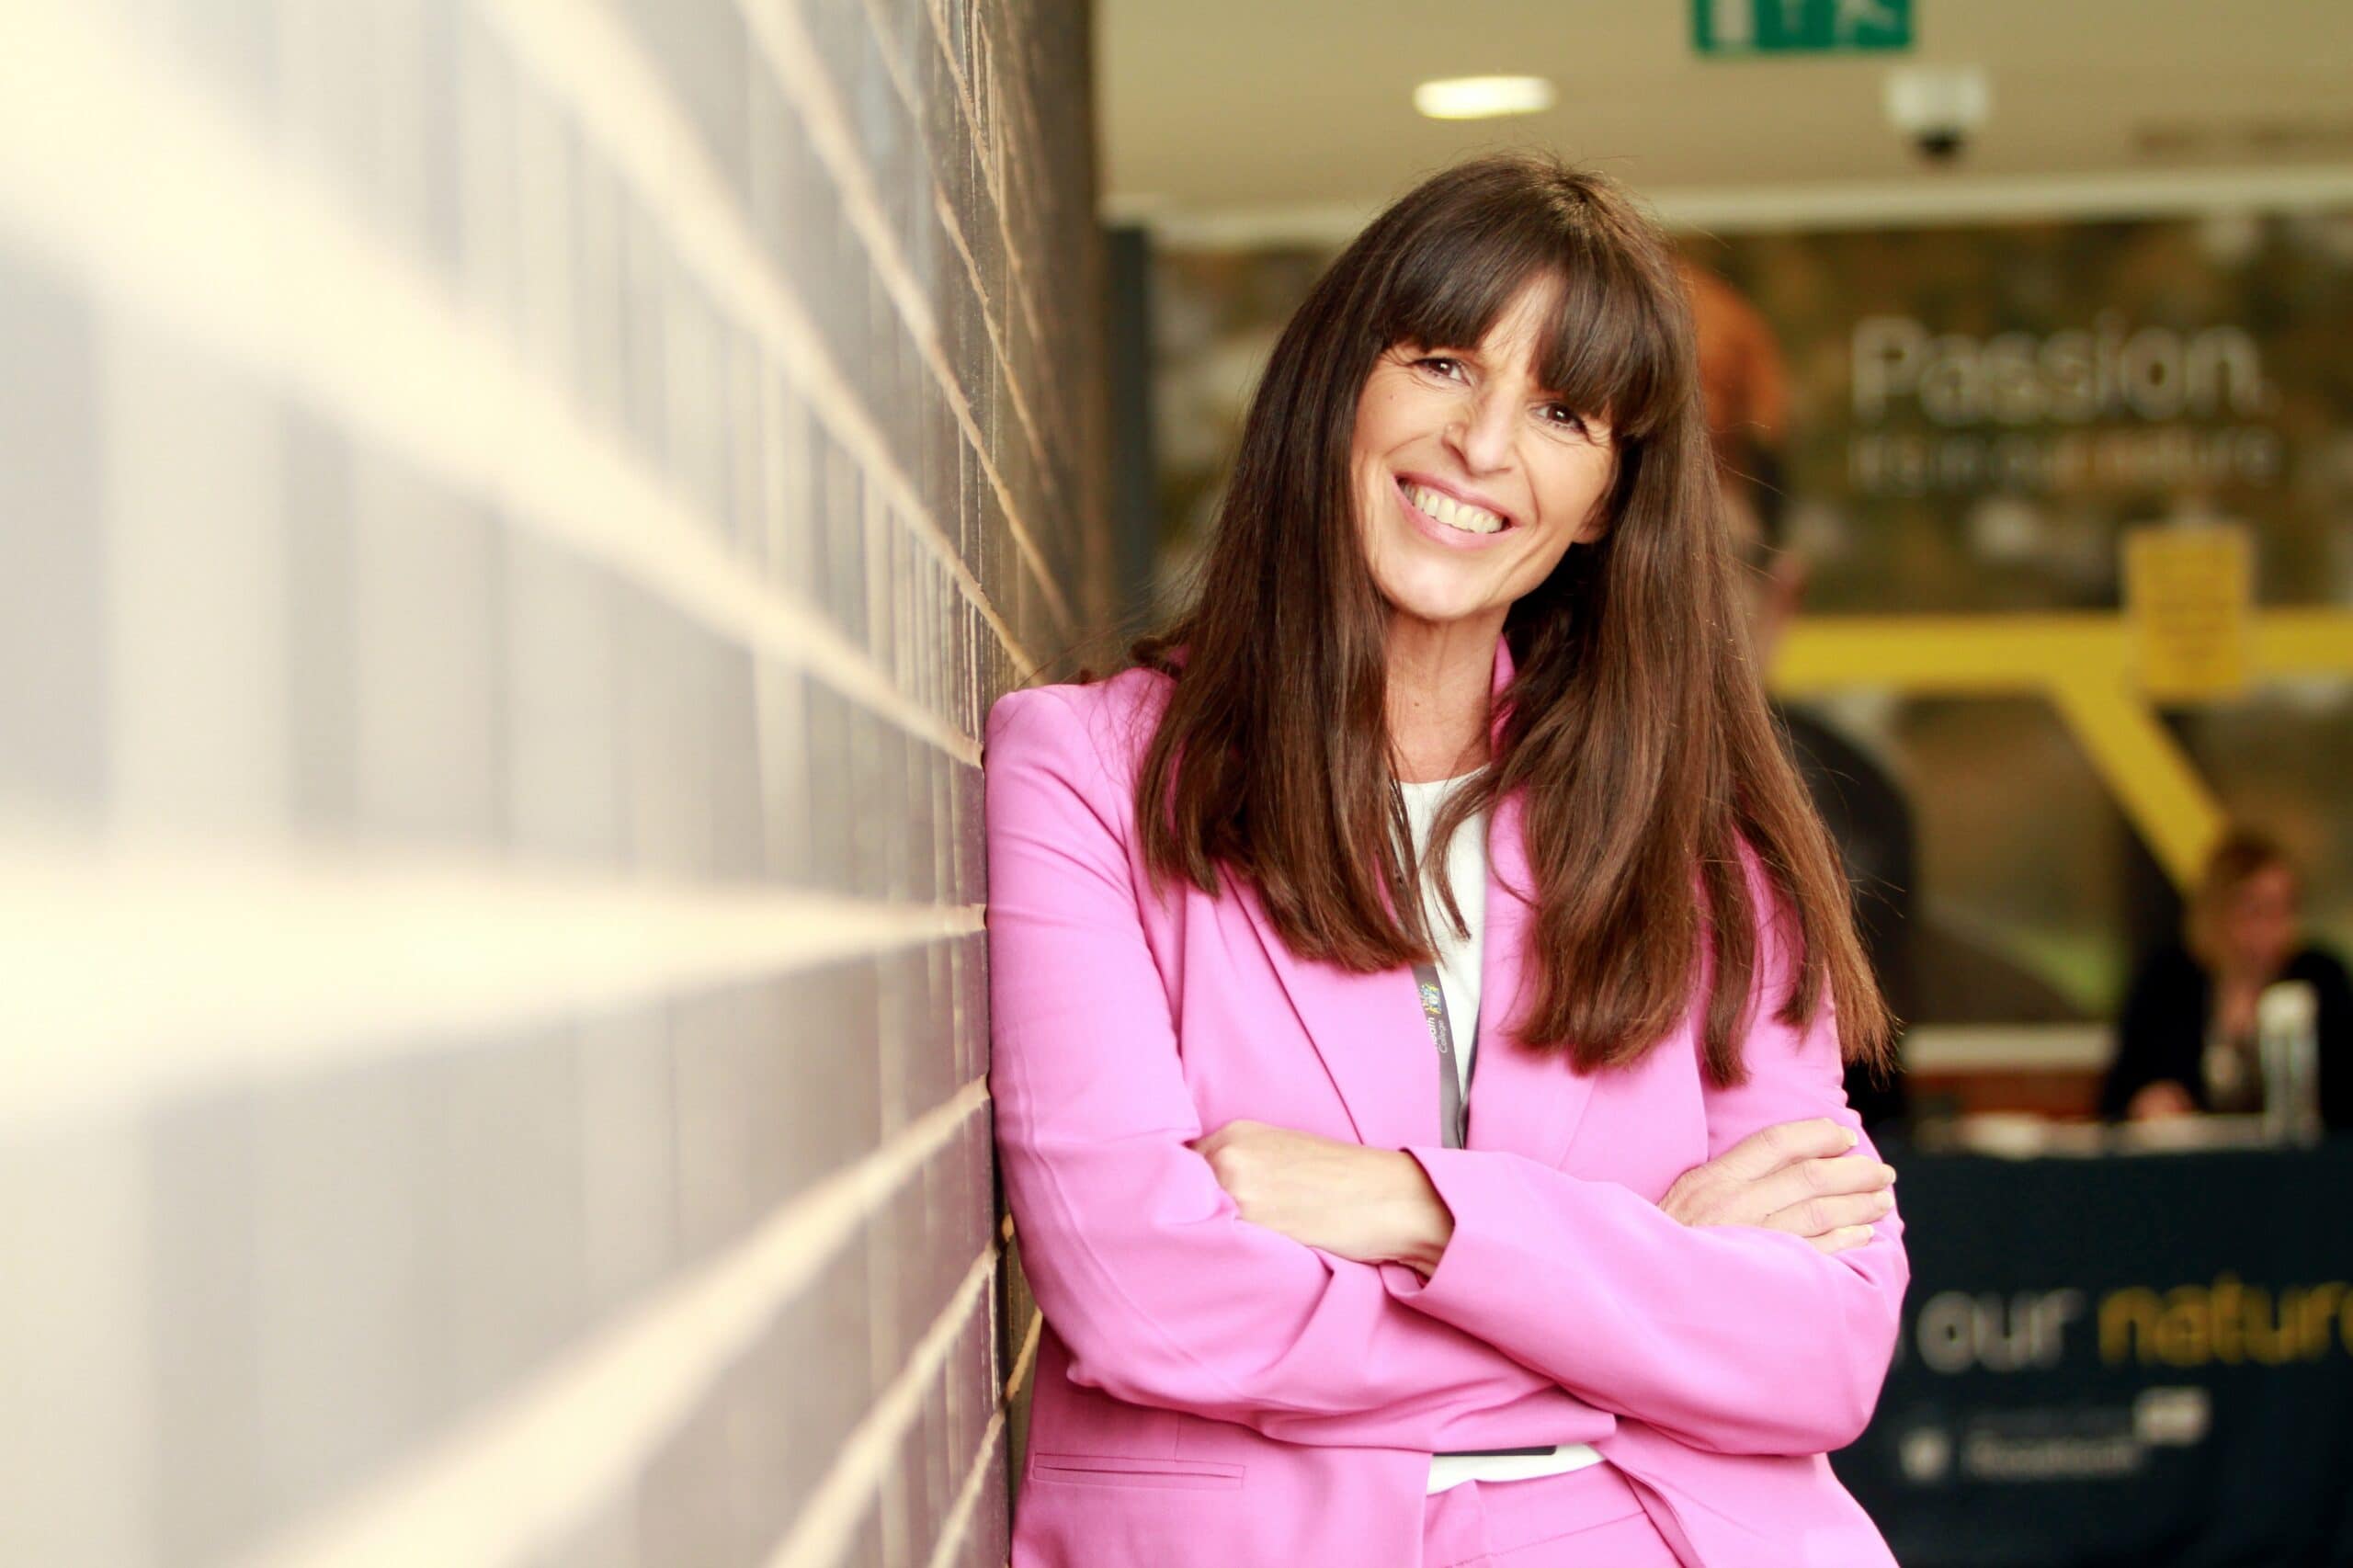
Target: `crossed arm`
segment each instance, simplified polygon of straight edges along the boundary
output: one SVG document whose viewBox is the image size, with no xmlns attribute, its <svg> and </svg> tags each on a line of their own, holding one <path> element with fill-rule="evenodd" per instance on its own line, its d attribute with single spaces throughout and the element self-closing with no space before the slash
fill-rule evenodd
<svg viewBox="0 0 2353 1568">
<path fill-rule="evenodd" d="M 1875 1222 L 1870 1242 L 1831 1255 L 1782 1230 L 1686 1226 L 1625 1187 L 1577 1178 L 1514 1153 L 1418 1147 L 1406 1151 L 1443 1204 L 1449 1229 L 1427 1278 L 1403 1264 L 1342 1256 L 1246 1219 L 1194 1142 L 1202 1138 L 1165 1006 L 1135 1006 L 1165 993 L 1142 930 L 1127 851 L 1125 784 L 1108 771 L 1082 719 L 1060 694 L 1043 688 L 1001 699 L 989 716 L 986 793 L 996 1139 L 1029 1278 L 1081 1381 L 1129 1401 L 1244 1423 L 1281 1440 L 1444 1450 L 1540 1444 L 1589 1423 L 1588 1405 L 1643 1420 L 1696 1446 L 1728 1452 L 1813 1453 L 1845 1445 L 1866 1423 L 1889 1358 L 1905 1268 L 1893 1211 Z M 1825 1013 L 1802 1036 L 1764 1017 L 1748 1044 L 1749 1082 L 1709 1096 L 1711 1157 L 1770 1123 L 1828 1116 L 1854 1127 L 1843 1102 L 1835 1035 Z"/>
</svg>

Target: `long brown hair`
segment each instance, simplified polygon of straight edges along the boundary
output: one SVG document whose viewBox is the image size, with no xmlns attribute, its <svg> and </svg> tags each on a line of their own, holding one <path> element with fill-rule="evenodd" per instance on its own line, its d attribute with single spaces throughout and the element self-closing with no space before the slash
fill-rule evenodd
<svg viewBox="0 0 2353 1568">
<path fill-rule="evenodd" d="M 1386 608 L 1362 555 L 1347 461 L 1358 398 L 1377 357 L 1391 346 L 1472 347 L 1529 282 L 1556 281 L 1559 302 L 1537 361 L 1548 390 L 1609 422 L 1619 460 L 1598 541 L 1573 546 L 1546 581 L 1510 606 L 1505 627 L 1515 667 L 1493 762 L 1449 801 L 1426 857 L 1443 868 L 1445 838 L 1472 812 L 1518 791 L 1535 903 L 1527 1003 L 1514 1031 L 1531 1046 L 1566 1050 L 1579 1071 L 1631 1063 L 1675 1028 L 1711 961 L 1702 1040 L 1711 1079 L 1736 1084 L 1760 937 L 1741 849 L 1746 845 L 1794 926 L 1797 979 L 1777 1016 L 1799 1026 L 1830 992 L 1847 1058 L 1883 1062 L 1891 1023 L 1852 927 L 1848 888 L 1831 842 L 1780 744 L 1750 661 L 1699 398 L 1691 318 L 1669 244 L 1610 179 L 1536 155 L 1499 155 L 1461 165 L 1425 181 L 1373 221 L 1321 277 L 1279 338 L 1254 400 L 1190 606 L 1130 655 L 1176 679 L 1137 780 L 1145 858 L 1154 876 L 1216 892 L 1220 868 L 1247 880 L 1292 952 L 1369 972 L 1431 957 L 1391 768 L 1386 693 Z"/>
</svg>

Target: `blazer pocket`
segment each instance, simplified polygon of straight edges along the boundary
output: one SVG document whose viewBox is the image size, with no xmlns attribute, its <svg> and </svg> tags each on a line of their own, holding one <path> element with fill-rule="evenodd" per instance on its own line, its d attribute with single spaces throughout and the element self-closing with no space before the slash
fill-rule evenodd
<svg viewBox="0 0 2353 1568">
<path fill-rule="evenodd" d="M 1246 1465 L 1169 1458 L 1038 1452 L 1030 1457 L 1029 1472 L 1032 1480 L 1086 1485 L 1213 1490 L 1238 1490 L 1244 1483 Z"/>
</svg>

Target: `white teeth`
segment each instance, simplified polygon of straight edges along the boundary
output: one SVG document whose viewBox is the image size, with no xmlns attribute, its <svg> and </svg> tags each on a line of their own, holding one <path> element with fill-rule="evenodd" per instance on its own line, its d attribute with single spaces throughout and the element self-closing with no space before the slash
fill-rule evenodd
<svg viewBox="0 0 2353 1568">
<path fill-rule="evenodd" d="M 1449 527 L 1478 534 L 1491 534 L 1500 531 L 1506 524 L 1499 515 L 1459 501 L 1445 494 L 1409 483 L 1405 487 L 1409 501 L 1427 515 Z"/>
</svg>

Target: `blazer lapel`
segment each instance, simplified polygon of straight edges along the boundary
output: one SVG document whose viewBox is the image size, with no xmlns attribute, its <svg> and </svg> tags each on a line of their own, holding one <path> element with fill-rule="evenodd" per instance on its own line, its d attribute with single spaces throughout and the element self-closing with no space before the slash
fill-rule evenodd
<svg viewBox="0 0 2353 1568">
<path fill-rule="evenodd" d="M 1247 921 L 1344 1103 L 1359 1141 L 1369 1147 L 1431 1146 L 1442 1142 L 1437 1062 L 1408 967 L 1365 974 L 1295 957 L 1274 930 L 1254 890 L 1242 886 L 1236 893 Z M 1522 1049 L 1505 1026 L 1521 982 L 1520 950 L 1531 911 L 1520 892 L 1531 889 L 1520 832 L 1520 801 L 1501 801 L 1491 813 L 1480 1014 L 1467 1138 L 1472 1148 L 1507 1150 L 1557 1165 L 1589 1096 L 1590 1085 L 1555 1054 L 1540 1055 Z M 1514 673 L 1507 643 L 1498 638 L 1492 685 L 1494 731 L 1499 736 L 1504 715 L 1501 699 Z"/>
<path fill-rule="evenodd" d="M 1437 1055 L 1427 1034 L 1410 970 L 1403 968 L 1367 974 L 1295 957 L 1273 928 L 1254 890 L 1244 888 L 1240 896 L 1249 924 L 1343 1102 L 1360 1143 L 1385 1149 L 1442 1142 Z"/>
</svg>

